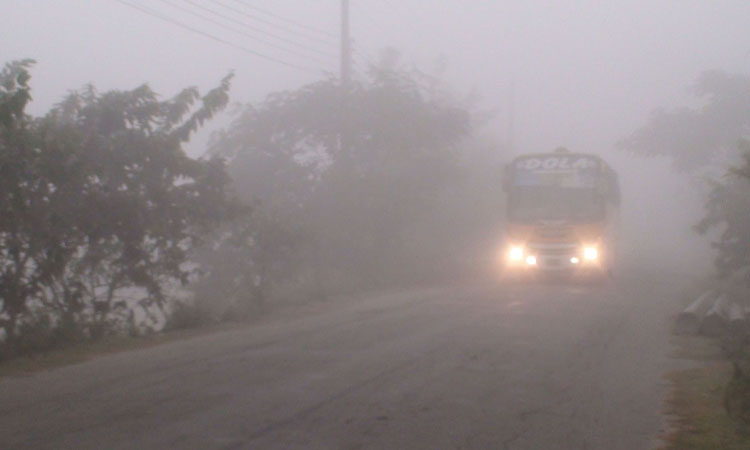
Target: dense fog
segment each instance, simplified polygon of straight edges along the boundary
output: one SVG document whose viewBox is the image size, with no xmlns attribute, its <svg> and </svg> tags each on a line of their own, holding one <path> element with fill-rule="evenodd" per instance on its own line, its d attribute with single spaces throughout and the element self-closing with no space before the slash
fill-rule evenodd
<svg viewBox="0 0 750 450">
<path fill-rule="evenodd" d="M 722 227 L 708 225 L 703 236 L 694 229 L 705 215 L 711 180 L 719 180 L 740 154 L 735 142 L 746 134 L 741 121 L 721 135 L 691 126 L 705 112 L 705 124 L 745 111 L 721 100 L 746 91 L 750 49 L 743 38 L 750 6 L 743 2 L 640 2 L 607 6 L 598 2 L 560 2 L 354 1 L 349 5 L 351 80 L 343 88 L 340 78 L 340 2 L 330 1 L 80 1 L 5 2 L 2 7 L 5 61 L 35 60 L 6 70 L 7 80 L 28 72 L 30 99 L 24 110 L 45 140 L 70 127 L 74 134 L 108 118 L 107 111 L 119 108 L 121 133 L 137 132 L 144 141 L 164 136 L 178 166 L 164 192 L 195 184 L 194 198 L 208 203 L 171 218 L 148 193 L 139 201 L 156 209 L 153 227 L 140 223 L 141 242 L 116 233 L 105 239 L 118 250 L 98 258 L 87 293 L 93 303 L 70 311 L 64 300 L 59 313 L 97 322 L 97 301 L 110 306 L 122 295 L 117 325 L 151 320 L 157 328 L 186 297 L 210 310 L 211 319 L 252 316 L 278 302 L 322 298 L 353 291 L 493 275 L 498 253 L 504 252 L 507 204 L 502 182 L 504 167 L 514 156 L 559 148 L 601 156 L 619 174 L 622 196 L 618 260 L 622 270 L 639 266 L 680 273 L 711 273 L 716 255 L 710 245 Z M 89 223 L 69 226 L 82 230 L 80 243 L 66 243 L 71 266 L 60 265 L 59 280 L 31 290 L 29 304 L 3 312 L 10 317 L 45 315 L 46 296 L 66 291 L 99 238 Z M 131 261 L 121 272 L 97 273 L 137 251 L 154 273 Z M 680 129 L 690 128 L 700 146 L 681 153 Z M 86 175 L 109 195 L 108 177 L 118 179 L 115 172 Z M 113 152 L 111 164 L 148 172 L 137 158 L 124 162 Z M 102 140 L 123 146 L 116 131 L 102 129 Z M 179 222 L 186 227 L 167 237 L 163 228 Z M 27 89 L 19 77 L 6 93 Z M 114 211 L 90 220 L 110 220 Z M 60 192 L 53 181 L 50 195 Z"/>
<path fill-rule="evenodd" d="M 151 449 L 649 449 L 750 448 L 750 0 L 68 0 L 0 0 L 0 448 Z"/>
</svg>

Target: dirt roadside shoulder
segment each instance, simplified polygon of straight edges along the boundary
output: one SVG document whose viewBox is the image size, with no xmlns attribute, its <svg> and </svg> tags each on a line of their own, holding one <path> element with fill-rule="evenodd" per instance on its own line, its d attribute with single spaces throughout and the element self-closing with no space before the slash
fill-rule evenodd
<svg viewBox="0 0 750 450">
<path fill-rule="evenodd" d="M 675 357 L 685 361 L 689 367 L 670 372 L 665 376 L 672 386 L 665 402 L 665 411 L 668 417 L 669 430 L 663 438 L 659 450 L 699 450 L 710 449 L 745 450 L 750 448 L 750 434 L 735 420 L 728 415 L 725 405 L 725 397 L 727 386 L 732 378 L 733 368 L 731 362 L 725 358 L 717 340 L 700 337 L 675 336 L 673 340 L 676 350 Z"/>
</svg>

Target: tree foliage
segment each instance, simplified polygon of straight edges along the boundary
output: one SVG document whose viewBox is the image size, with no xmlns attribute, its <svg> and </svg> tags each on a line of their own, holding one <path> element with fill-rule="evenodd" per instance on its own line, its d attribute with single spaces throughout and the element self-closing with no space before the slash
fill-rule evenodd
<svg viewBox="0 0 750 450">
<path fill-rule="evenodd" d="M 716 264 L 722 283 L 723 290 L 732 300 L 748 306 L 750 301 L 750 226 L 750 142 L 744 140 L 739 144 L 742 155 L 742 163 L 730 168 L 723 181 L 714 183 L 706 205 L 706 215 L 696 228 L 701 234 L 715 229 L 719 233 L 713 244 L 717 251 Z M 722 339 L 722 347 L 735 366 L 733 376 L 726 389 L 724 400 L 726 409 L 730 416 L 745 423 L 750 424 L 750 346 L 750 331 L 746 329 L 732 333 Z"/>
<path fill-rule="evenodd" d="M 199 126 L 227 104 L 230 76 L 202 98 L 195 88 L 187 88 L 173 98 L 162 102 L 145 84 L 131 91 L 98 92 L 91 86 L 69 95 L 42 118 L 34 119 L 23 113 L 29 97 L 29 61 L 8 64 L 0 76 L 3 89 L 0 101 L 0 266 L 1 323 L 8 343 L 19 337 L 18 326 L 27 326 L 42 315 L 51 327 L 75 329 L 82 337 L 95 337 L 113 329 L 132 313 L 133 300 L 146 311 L 164 305 L 163 286 L 170 281 L 187 282 L 189 271 L 185 264 L 191 249 L 235 210 L 228 191 L 229 179 L 221 159 L 193 160 L 184 153 L 182 145 Z"/>
<path fill-rule="evenodd" d="M 30 230 L 43 227 L 49 218 L 39 212 L 34 206 L 44 200 L 38 191 L 44 187 L 37 181 L 28 176 L 34 170 L 35 144 L 30 128 L 33 121 L 24 113 L 26 105 L 31 98 L 28 82 L 30 78 L 28 70 L 34 61 L 25 60 L 7 64 L 0 74 L 0 148 L 0 228 L 0 249 L 2 257 L 0 279 L 0 293 L 4 316 L 1 323 L 7 334 L 12 336 L 19 316 L 25 311 L 27 298 L 37 293 L 42 279 L 46 276 L 47 268 L 43 266 L 33 266 L 32 258 L 43 257 L 45 253 L 56 254 L 58 249 L 49 249 L 39 243 L 27 241 L 25 234 Z M 43 229 L 36 234 L 45 235 Z"/>
<path fill-rule="evenodd" d="M 726 277 L 736 274 L 744 278 L 745 285 L 750 286 L 750 142 L 742 141 L 740 145 L 743 164 L 730 168 L 723 182 L 714 182 L 706 206 L 706 215 L 696 227 L 699 232 L 704 233 L 712 229 L 719 229 L 718 240 L 713 244 L 717 251 L 716 265 L 720 275 Z"/>
<path fill-rule="evenodd" d="M 721 282 L 719 288 L 733 300 L 748 304 L 750 288 L 750 143 L 747 139 L 750 128 L 750 76 L 730 75 L 715 71 L 703 74 L 692 89 L 693 94 L 704 103 L 702 107 L 694 109 L 686 108 L 668 112 L 661 110 L 654 113 L 648 123 L 619 144 L 621 148 L 643 156 L 662 156 L 671 159 L 675 169 L 688 173 L 701 171 L 710 175 L 718 173 L 724 175 L 710 182 L 704 216 L 694 227 L 699 233 L 712 235 L 712 245 L 716 251 L 715 264 Z M 725 392 L 725 406 L 729 415 L 747 422 L 750 417 L 750 343 L 750 333 L 745 330 L 725 336 L 722 344 L 727 355 L 734 362 L 735 372 Z"/>
<path fill-rule="evenodd" d="M 701 108 L 683 108 L 671 111 L 657 110 L 644 126 L 619 143 L 619 147 L 642 156 L 665 156 L 671 159 L 676 169 L 684 171 L 689 171 L 715 164 L 725 166 L 736 158 L 737 141 L 741 138 L 747 137 L 750 124 L 750 77 L 743 75 L 731 75 L 717 71 L 703 73 L 691 90 L 697 100 L 704 102 Z"/>
<path fill-rule="evenodd" d="M 705 207 L 705 215 L 694 228 L 702 234 L 716 229 L 720 236 L 713 245 L 717 252 L 716 265 L 720 276 L 727 277 L 747 268 L 750 261 L 750 188 L 748 182 L 750 175 L 748 134 L 750 129 L 750 76 L 726 74 L 718 71 L 711 71 L 701 75 L 690 91 L 704 103 L 702 107 L 693 109 L 685 108 L 669 112 L 661 110 L 654 113 L 648 123 L 619 144 L 622 148 L 644 156 L 664 156 L 670 158 L 677 170 L 692 172 L 701 170 L 709 175 L 718 174 L 720 179 L 711 180 Z"/>
<path fill-rule="evenodd" d="M 298 229 L 288 222 L 272 216 L 266 211 L 256 206 L 247 214 L 242 215 L 220 228 L 208 238 L 205 245 L 198 249 L 194 257 L 200 264 L 203 275 L 191 284 L 196 299 L 191 306 L 199 310 L 212 320 L 221 321 L 242 320 L 264 312 L 277 282 L 288 278 L 295 273 L 301 263 L 299 249 L 304 240 Z"/>
<path fill-rule="evenodd" d="M 230 159 L 229 168 L 239 194 L 260 201 L 260 209 L 275 222 L 285 225 L 296 238 L 297 258 L 313 277 L 358 279 L 370 283 L 384 282 L 419 268 L 434 267 L 441 258 L 435 258 L 434 251 L 448 252 L 448 230 L 440 226 L 448 223 L 441 214 L 444 200 L 465 178 L 460 144 L 472 131 L 472 116 L 468 108 L 421 74 L 400 69 L 394 56 L 371 69 L 367 77 L 354 83 L 345 91 L 336 80 L 323 80 L 295 90 L 272 94 L 260 105 L 246 107 L 228 129 L 216 135 L 209 151 Z"/>
</svg>

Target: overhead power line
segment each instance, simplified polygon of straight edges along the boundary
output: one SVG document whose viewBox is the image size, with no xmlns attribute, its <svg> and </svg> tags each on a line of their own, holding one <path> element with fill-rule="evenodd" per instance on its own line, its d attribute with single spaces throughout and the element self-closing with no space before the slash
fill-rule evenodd
<svg viewBox="0 0 750 450">
<path fill-rule="evenodd" d="M 312 40 L 327 46 L 336 45 L 335 41 L 332 41 L 331 38 L 323 38 L 319 35 L 311 35 L 309 31 L 303 31 L 299 29 L 295 29 L 286 25 L 279 24 L 278 21 L 284 19 L 281 18 L 276 21 L 269 20 L 228 5 L 217 0 L 209 0 L 210 2 L 222 7 L 232 12 L 243 16 L 255 21 L 283 30 L 308 40 Z M 240 3 L 248 8 L 256 10 L 258 8 L 242 3 Z"/>
<path fill-rule="evenodd" d="M 366 19 L 360 22 L 364 24 L 377 34 L 385 35 L 389 34 L 374 18 L 364 10 L 361 8 L 358 2 L 354 2 L 352 5 L 354 8 L 359 10 L 358 17 Z"/>
<path fill-rule="evenodd" d="M 212 40 L 232 47 L 239 50 L 266 60 L 299 70 L 312 73 L 319 73 L 323 71 L 303 66 L 288 62 L 256 51 L 223 39 L 183 23 L 170 18 L 164 15 L 139 5 L 123 0 L 115 0 L 116 2 L 134 9 L 152 17 L 159 19 Z"/>
<path fill-rule="evenodd" d="M 168 0 L 160 0 L 164 3 L 178 10 L 219 26 L 224 29 L 243 35 L 263 44 L 294 55 L 309 58 L 313 58 L 320 62 L 323 62 L 329 65 L 330 61 L 325 61 L 317 55 L 311 55 L 279 45 L 266 39 L 260 38 L 243 30 L 239 30 L 226 25 L 226 24 L 211 18 Z"/>
<path fill-rule="evenodd" d="M 248 8 L 277 19 L 294 25 L 300 28 L 308 30 L 334 39 L 334 40 L 339 37 L 334 33 L 316 28 L 308 25 L 302 24 L 293 20 L 286 18 L 263 9 L 248 3 L 248 2 L 241 0 L 231 0 L 242 5 Z"/>
<path fill-rule="evenodd" d="M 325 56 L 331 57 L 335 57 L 334 54 L 316 49 L 284 37 L 253 26 L 246 23 L 225 15 L 210 8 L 204 6 L 191 0 L 184 0 L 185 2 L 194 6 L 200 9 L 223 19 L 240 25 L 257 32 L 262 33 L 277 40 L 302 49 Z"/>
</svg>

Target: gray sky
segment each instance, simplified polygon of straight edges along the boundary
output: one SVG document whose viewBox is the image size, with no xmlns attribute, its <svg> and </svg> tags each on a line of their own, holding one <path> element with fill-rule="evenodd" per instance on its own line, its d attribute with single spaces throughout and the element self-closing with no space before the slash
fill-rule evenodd
<svg viewBox="0 0 750 450">
<path fill-rule="evenodd" d="M 656 107 L 681 105 L 689 101 L 685 88 L 704 70 L 719 69 L 731 72 L 750 72 L 750 1 L 566 1 L 390 0 L 352 0 L 352 29 L 358 68 L 387 45 L 401 49 L 407 61 L 429 70 L 440 55 L 448 62 L 446 77 L 459 93 L 477 89 L 484 107 L 500 111 L 489 130 L 504 140 L 511 82 L 515 85 L 515 142 L 520 151 L 547 150 L 561 144 L 580 151 L 607 151 L 614 142 L 645 121 L 648 113 Z M 293 88 L 337 71 L 338 0 L 124 0 L 246 49 L 241 51 L 112 0 L 0 0 L 0 27 L 3 61 L 31 56 L 39 62 L 33 72 L 34 101 L 30 112 L 41 115 L 68 90 L 93 82 L 100 90 L 132 88 L 146 81 L 163 96 L 171 96 L 184 86 L 197 85 L 205 92 L 232 68 L 236 73 L 232 94 L 233 101 L 258 101 L 271 91 Z M 253 55 L 251 51 L 312 70 L 299 70 Z M 192 145 L 191 152 L 198 154 L 205 136 Z M 198 17 L 195 13 L 220 22 L 221 26 Z"/>
</svg>

